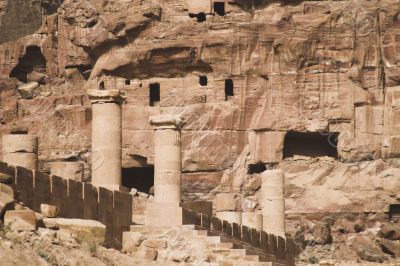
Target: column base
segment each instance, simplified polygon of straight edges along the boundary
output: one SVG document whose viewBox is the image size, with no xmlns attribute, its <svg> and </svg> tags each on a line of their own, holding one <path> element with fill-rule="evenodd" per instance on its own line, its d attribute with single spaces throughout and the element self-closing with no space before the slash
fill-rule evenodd
<svg viewBox="0 0 400 266">
<path fill-rule="evenodd" d="M 171 227 L 178 226 L 182 225 L 182 207 L 179 207 L 179 203 L 158 203 L 152 202 L 154 203 L 147 203 L 145 214 L 145 225 L 153 227 Z"/>
</svg>

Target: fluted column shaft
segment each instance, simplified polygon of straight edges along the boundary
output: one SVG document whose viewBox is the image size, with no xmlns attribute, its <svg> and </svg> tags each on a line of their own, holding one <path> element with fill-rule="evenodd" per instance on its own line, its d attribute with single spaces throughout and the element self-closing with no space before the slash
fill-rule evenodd
<svg viewBox="0 0 400 266">
<path fill-rule="evenodd" d="M 154 190 L 155 202 L 160 203 L 179 203 L 181 199 L 181 188 L 182 178 L 181 174 L 182 168 L 181 143 L 181 128 L 183 125 L 181 119 L 163 115 L 165 116 L 155 116 L 150 118 L 150 124 L 154 126 L 154 166 L 155 170 L 154 183 Z"/>
<path fill-rule="evenodd" d="M 88 93 L 92 103 L 92 185 L 110 188 L 114 187 L 116 188 L 121 185 L 122 181 L 122 109 L 121 104 L 123 100 L 118 90 L 90 90 Z"/>
</svg>

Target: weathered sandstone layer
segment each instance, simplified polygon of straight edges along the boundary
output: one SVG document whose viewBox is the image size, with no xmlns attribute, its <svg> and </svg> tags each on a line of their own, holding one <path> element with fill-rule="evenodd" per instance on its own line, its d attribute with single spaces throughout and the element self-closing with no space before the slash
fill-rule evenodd
<svg viewBox="0 0 400 266">
<path fill-rule="evenodd" d="M 85 163 L 85 178 L 90 180 L 92 110 L 87 94 L 88 89 L 121 90 L 126 98 L 122 110 L 122 183 L 147 192 L 152 185 L 154 157 L 153 129 L 148 122 L 150 116 L 165 114 L 178 115 L 185 118 L 186 124 L 182 131 L 183 186 L 182 195 L 184 199 L 214 199 L 217 193 L 233 193 L 238 200 L 239 209 L 261 212 L 261 172 L 267 169 L 282 169 L 285 175 L 286 211 L 287 215 L 341 212 L 387 213 L 392 205 L 399 204 L 397 195 L 400 185 L 400 6 L 399 0 L 345 1 L 265 1 L 103 0 L 23 1 L 17 7 L 12 0 L 1 0 L 0 5 L 0 135 L 26 130 L 39 138 L 39 168 L 49 171 L 51 161 L 76 161 Z"/>
</svg>

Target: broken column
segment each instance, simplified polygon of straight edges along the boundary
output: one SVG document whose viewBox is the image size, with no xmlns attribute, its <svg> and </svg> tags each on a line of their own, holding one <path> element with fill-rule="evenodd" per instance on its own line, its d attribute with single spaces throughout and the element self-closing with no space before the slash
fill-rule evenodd
<svg viewBox="0 0 400 266">
<path fill-rule="evenodd" d="M 268 233 L 271 233 L 276 235 L 285 236 L 285 210 L 284 187 L 284 175 L 282 170 L 268 170 L 261 173 L 262 183 L 261 191 L 262 193 L 262 204 L 263 226 L 263 230 Z"/>
<path fill-rule="evenodd" d="M 92 103 L 92 185 L 104 187 L 111 189 L 119 190 L 121 185 L 122 179 L 122 110 L 121 105 L 124 99 L 121 95 L 119 90 L 88 90 L 88 95 Z"/>
<path fill-rule="evenodd" d="M 255 229 L 259 231 L 263 230 L 263 219 L 262 214 L 254 212 L 242 212 L 242 225 Z"/>
<path fill-rule="evenodd" d="M 58 176 L 67 179 L 71 179 L 77 181 L 83 182 L 84 176 L 84 167 L 83 163 L 79 162 L 75 162 L 62 161 L 58 162 L 55 162 L 51 163 L 51 175 Z"/>
<path fill-rule="evenodd" d="M 232 193 L 221 193 L 216 195 L 215 203 L 216 207 L 216 217 L 222 220 L 232 223 L 242 224 L 242 217 L 241 212 L 237 211 L 237 200 L 235 199 L 235 195 Z"/>
<path fill-rule="evenodd" d="M 262 225 L 263 221 L 261 213 L 256 212 L 256 208 L 258 204 L 257 201 L 246 198 L 242 200 L 242 225 L 247 226 L 247 227 L 256 229 L 260 232 L 263 228 Z"/>
<path fill-rule="evenodd" d="M 145 224 L 151 226 L 172 226 L 182 224 L 182 210 L 179 206 L 181 199 L 181 184 L 182 180 L 181 173 L 182 168 L 181 149 L 181 129 L 184 124 L 181 118 L 168 115 L 150 116 L 150 123 L 154 128 L 154 203 L 147 205 L 145 221 Z"/>
<path fill-rule="evenodd" d="M 256 229 L 259 231 L 263 230 L 263 218 L 261 213 L 257 213 L 255 209 L 257 205 L 257 202 L 252 200 L 244 199 L 242 202 L 242 225 L 247 226 L 247 227 Z"/>
<path fill-rule="evenodd" d="M 38 170 L 38 138 L 35 136 L 27 134 L 10 134 L 8 135 L 3 135 L 2 140 L 3 161 L 9 164 L 9 165 L 18 166 L 33 170 Z"/>
</svg>

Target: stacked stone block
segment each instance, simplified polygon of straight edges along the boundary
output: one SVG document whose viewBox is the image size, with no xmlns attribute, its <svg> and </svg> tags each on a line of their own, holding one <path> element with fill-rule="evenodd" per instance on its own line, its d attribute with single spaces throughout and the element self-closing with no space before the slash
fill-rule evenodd
<svg viewBox="0 0 400 266">
<path fill-rule="evenodd" d="M 36 170 L 38 167 L 38 138 L 35 136 L 27 134 L 11 134 L 7 135 L 3 135 L 2 139 L 3 153 L 3 161 L 11 165 L 16 166 L 20 166 L 29 169 Z"/>
<path fill-rule="evenodd" d="M 221 193 L 217 195 L 215 200 L 216 204 L 216 217 L 222 220 L 229 221 L 227 222 L 233 223 L 242 224 L 242 216 L 240 211 L 237 211 L 237 201 L 235 197 L 235 194 L 231 193 Z"/>
</svg>

